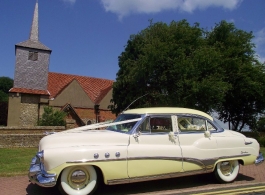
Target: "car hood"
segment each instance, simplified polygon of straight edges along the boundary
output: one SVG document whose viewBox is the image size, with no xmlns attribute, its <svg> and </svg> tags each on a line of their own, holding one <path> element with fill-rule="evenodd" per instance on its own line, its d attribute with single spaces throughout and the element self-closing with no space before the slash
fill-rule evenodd
<svg viewBox="0 0 265 195">
<path fill-rule="evenodd" d="M 240 137 L 245 138 L 246 136 L 241 133 L 231 130 L 229 130 L 225 129 L 224 131 L 220 133 L 215 133 L 217 134 L 213 133 L 212 135 L 214 135 L 216 137 Z"/>
<path fill-rule="evenodd" d="M 237 136 L 245 138 L 245 134 L 244 136 L 242 133 L 231 130 L 225 130 L 225 132 L 234 136 Z"/>
<path fill-rule="evenodd" d="M 124 133 L 122 133 L 106 130 L 89 130 L 87 131 L 65 131 L 49 135 L 42 138 L 39 145 L 39 150 L 41 151 L 42 150 L 55 148 L 59 148 L 76 147 L 85 146 L 112 145 L 110 146 L 117 145 L 121 146 L 124 145 L 128 145 L 129 139 L 129 135 Z"/>
</svg>

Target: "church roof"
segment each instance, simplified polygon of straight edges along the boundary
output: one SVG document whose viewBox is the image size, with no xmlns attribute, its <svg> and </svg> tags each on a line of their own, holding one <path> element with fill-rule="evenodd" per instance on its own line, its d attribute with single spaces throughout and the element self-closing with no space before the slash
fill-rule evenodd
<svg viewBox="0 0 265 195">
<path fill-rule="evenodd" d="M 40 50 L 44 50 L 51 51 L 51 49 L 46 46 L 39 41 L 34 41 L 29 39 L 29 40 L 22 42 L 21 42 L 15 45 L 17 46 L 29 48 L 39 49 Z"/>
<path fill-rule="evenodd" d="M 76 80 L 80 85 L 91 100 L 93 102 L 96 104 L 100 102 L 107 94 L 112 88 L 113 82 L 115 81 L 104 79 L 91 77 L 81 76 L 66 74 L 59 73 L 49 72 L 48 77 L 48 90 L 50 93 L 50 98 L 54 98 L 58 95 L 74 80 Z"/>
<path fill-rule="evenodd" d="M 8 91 L 14 93 L 23 93 L 28 94 L 43 95 L 50 95 L 49 91 L 47 90 L 39 90 L 35 89 L 19 88 L 12 88 Z"/>
<path fill-rule="evenodd" d="M 8 92 L 17 93 L 33 94 L 38 95 L 49 95 L 51 99 L 52 98 L 56 98 L 56 96 L 60 94 L 72 81 L 76 80 L 80 85 L 91 100 L 93 103 L 98 104 L 107 94 L 112 88 L 113 84 L 114 81 L 105 79 L 90 77 L 74 75 L 60 73 L 50 72 L 48 74 L 48 89 L 46 90 L 27 89 L 25 88 L 11 88 Z"/>
</svg>

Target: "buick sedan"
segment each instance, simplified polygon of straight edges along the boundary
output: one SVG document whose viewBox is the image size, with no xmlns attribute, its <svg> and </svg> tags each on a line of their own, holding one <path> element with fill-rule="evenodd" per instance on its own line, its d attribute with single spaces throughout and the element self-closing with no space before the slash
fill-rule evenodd
<svg viewBox="0 0 265 195">
<path fill-rule="evenodd" d="M 103 180 L 105 184 L 110 185 L 168 178 L 207 173 L 212 172 L 219 182 L 225 183 L 232 182 L 236 179 L 239 171 L 239 165 L 244 166 L 263 162 L 263 157 L 259 152 L 260 147 L 258 143 L 255 139 L 249 138 L 238 132 L 222 129 L 211 116 L 203 112 L 197 110 L 182 108 L 177 108 L 162 107 L 158 108 L 147 108 L 133 109 L 125 111 L 118 116 L 116 120 L 110 123 L 101 123 L 89 125 L 46 136 L 39 142 L 39 151 L 32 160 L 28 176 L 32 183 L 36 184 L 43 187 L 54 187 L 57 183 L 62 194 L 77 195 L 81 195 L 92 194 L 96 189 L 100 180 Z"/>
</svg>

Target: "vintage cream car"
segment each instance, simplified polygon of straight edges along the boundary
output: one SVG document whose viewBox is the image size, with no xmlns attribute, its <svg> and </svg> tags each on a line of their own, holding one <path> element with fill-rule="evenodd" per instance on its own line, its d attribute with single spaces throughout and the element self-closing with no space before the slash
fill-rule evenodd
<svg viewBox="0 0 265 195">
<path fill-rule="evenodd" d="M 81 195 L 90 194 L 94 192 L 98 184 L 101 177 L 106 185 L 110 185 L 160 179 L 213 172 L 218 180 L 223 183 L 230 182 L 236 179 L 239 171 L 239 164 L 244 165 L 258 164 L 263 161 L 263 157 L 259 152 L 260 147 L 257 141 L 234 131 L 225 130 L 218 125 L 212 117 L 205 113 L 196 110 L 181 108 L 165 108 L 145 108 L 128 110 L 119 115 L 115 121 L 109 124 L 101 123 L 77 128 L 46 136 L 39 142 L 39 152 L 32 160 L 29 172 L 29 178 L 32 182 L 44 187 L 51 187 L 57 184 L 63 194 L 76 195 Z"/>
</svg>

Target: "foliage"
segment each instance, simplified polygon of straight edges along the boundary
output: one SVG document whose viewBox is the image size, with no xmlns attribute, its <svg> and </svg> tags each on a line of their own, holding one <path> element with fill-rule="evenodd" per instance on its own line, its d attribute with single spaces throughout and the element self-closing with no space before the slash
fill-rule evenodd
<svg viewBox="0 0 265 195">
<path fill-rule="evenodd" d="M 264 157 L 265 155 L 265 146 L 264 148 L 265 144 L 264 142 L 264 145 L 260 147 L 260 151 L 263 155 Z"/>
<path fill-rule="evenodd" d="M 67 114 L 68 113 L 66 113 L 62 111 L 55 110 L 51 107 L 44 107 L 44 112 L 41 119 L 38 121 L 38 125 L 41 126 L 64 126 L 66 125 L 65 118 Z"/>
<path fill-rule="evenodd" d="M 9 90 L 13 87 L 13 79 L 12 79 L 8 77 L 0 77 L 0 102 L 7 102 L 8 100 L 8 94 Z"/>
<path fill-rule="evenodd" d="M 265 92 L 265 72 L 264 65 L 260 64 L 255 57 L 254 50 L 253 51 L 254 46 L 251 40 L 253 37 L 252 33 L 248 33 L 244 31 L 235 28 L 234 24 L 222 21 L 209 33 L 207 38 L 208 42 L 214 49 L 220 53 L 222 59 L 219 63 L 219 66 L 223 67 L 223 71 L 226 76 L 223 81 L 230 85 L 231 87 L 225 94 L 222 104 L 220 104 L 216 110 L 221 120 L 229 123 L 229 129 L 240 130 L 246 125 L 251 126 L 257 116 L 264 111 L 265 105 L 265 100 L 264 96 Z"/>
<path fill-rule="evenodd" d="M 211 31 L 206 31 L 200 28 L 198 22 L 192 26 L 185 20 L 177 22 L 173 21 L 169 24 L 160 22 L 156 23 L 150 21 L 150 25 L 145 29 L 135 35 L 131 35 L 124 50 L 119 57 L 119 70 L 113 88 L 112 111 L 117 114 L 123 110 L 138 97 L 148 94 L 136 101 L 130 108 L 138 107 L 165 106 L 184 107 L 193 108 L 208 112 L 216 111 L 219 115 L 221 120 L 225 122 L 229 122 L 234 130 L 240 130 L 245 125 L 251 125 L 254 118 L 265 110 L 265 85 L 264 66 L 257 61 L 254 54 L 254 46 L 251 42 L 253 35 L 244 31 L 236 29 L 233 24 L 222 21 Z"/>
<path fill-rule="evenodd" d="M 257 140 L 259 143 L 261 147 L 265 147 L 265 137 L 263 136 L 258 138 L 257 139 Z"/>
<path fill-rule="evenodd" d="M 255 127 L 253 127 L 256 131 L 261 132 L 265 132 L 265 117 L 263 117 L 259 118 L 259 120 L 255 123 Z"/>
<path fill-rule="evenodd" d="M 3 92 L 4 91 L 0 91 L 0 102 L 8 102 L 8 94 Z"/>
<path fill-rule="evenodd" d="M 125 50 L 119 57 L 119 69 L 116 80 L 113 86 L 113 101 L 114 105 L 112 109 L 116 114 L 126 108 L 135 98 L 147 93 L 149 94 L 136 102 L 130 107 L 167 106 L 175 106 L 195 108 L 208 112 L 217 106 L 215 102 L 219 102 L 223 99 L 225 92 L 231 87 L 222 80 L 223 75 L 223 71 L 218 62 L 221 60 L 220 55 L 215 50 L 208 46 L 204 38 L 204 34 L 203 30 L 199 28 L 199 23 L 191 27 L 185 19 L 179 22 L 172 21 L 169 25 L 162 23 L 154 23 L 150 22 L 150 26 L 136 35 L 132 35 L 127 43 Z"/>
</svg>

